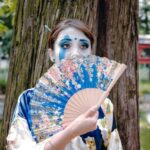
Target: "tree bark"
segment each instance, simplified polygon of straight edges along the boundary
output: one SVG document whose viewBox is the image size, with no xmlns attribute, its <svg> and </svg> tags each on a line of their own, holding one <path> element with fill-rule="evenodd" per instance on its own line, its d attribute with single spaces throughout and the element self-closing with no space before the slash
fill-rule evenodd
<svg viewBox="0 0 150 150">
<path fill-rule="evenodd" d="M 117 126 L 119 131 L 124 150 L 140 150 L 139 134 L 138 103 L 138 74 L 137 55 L 138 33 L 137 29 L 138 11 L 138 0 L 128 0 L 124 1 L 116 0 L 100 0 L 99 9 L 99 19 L 98 23 L 99 27 L 98 29 L 97 44 L 97 49 L 96 54 L 102 56 L 108 56 L 108 58 L 113 59 L 119 62 L 127 64 L 127 70 L 117 83 L 111 92 L 110 97 L 113 101 L 115 114 L 117 122 Z"/>
<path fill-rule="evenodd" d="M 4 113 L 4 117 L 1 131 L 0 142 L 0 149 L 4 149 L 6 142 L 6 136 L 7 136 L 11 118 L 15 108 L 19 94 L 25 89 L 33 87 L 38 79 L 52 64 L 49 60 L 47 52 L 47 47 L 48 31 L 45 30 L 44 25 L 48 25 L 51 28 L 57 23 L 61 20 L 68 18 L 77 18 L 83 20 L 93 31 L 95 34 L 96 26 L 95 28 L 96 22 L 96 15 L 97 1 L 85 0 L 52 0 L 54 1 L 49 0 L 45 1 L 39 0 L 34 1 L 28 0 L 18 0 L 16 14 L 14 31 L 13 40 L 13 45 L 11 53 L 9 74 L 8 79 L 7 89 L 5 102 Z"/>
<path fill-rule="evenodd" d="M 127 64 L 128 68 L 125 74 L 121 78 L 120 82 L 115 86 L 111 95 L 113 101 L 115 105 L 115 112 L 120 133 L 124 149 L 139 150 L 138 116 L 137 72 L 136 50 L 137 40 L 137 0 L 128 0 L 124 2 L 117 0 L 78 0 L 49 0 L 45 1 L 39 0 L 34 1 L 28 0 L 19 0 L 17 6 L 12 48 L 8 81 L 4 112 L 4 116 L 0 139 L 0 149 L 4 149 L 6 142 L 6 136 L 7 136 L 11 118 L 19 95 L 23 90 L 34 86 L 39 77 L 53 64 L 48 60 L 47 49 L 47 42 L 48 32 L 43 25 L 47 25 L 51 28 L 62 19 L 69 18 L 78 18 L 85 22 L 93 32 L 96 38 L 95 47 L 93 52 L 100 56 L 107 56 L 120 62 Z"/>
</svg>

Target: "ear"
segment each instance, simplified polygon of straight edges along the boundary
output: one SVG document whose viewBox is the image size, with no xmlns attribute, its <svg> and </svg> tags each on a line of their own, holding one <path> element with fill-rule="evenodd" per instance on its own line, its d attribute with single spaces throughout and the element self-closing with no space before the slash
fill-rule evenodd
<svg viewBox="0 0 150 150">
<path fill-rule="evenodd" d="M 48 54 L 51 61 L 54 62 L 55 62 L 55 56 L 54 52 L 50 47 L 48 50 Z"/>
</svg>

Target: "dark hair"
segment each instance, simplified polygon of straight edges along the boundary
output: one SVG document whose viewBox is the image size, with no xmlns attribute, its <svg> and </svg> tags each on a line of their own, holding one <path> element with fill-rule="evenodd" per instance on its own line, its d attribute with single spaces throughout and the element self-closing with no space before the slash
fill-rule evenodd
<svg viewBox="0 0 150 150">
<path fill-rule="evenodd" d="M 53 46 L 56 39 L 59 33 L 63 30 L 69 27 L 73 27 L 83 32 L 89 39 L 91 43 L 91 48 L 93 45 L 94 41 L 94 37 L 92 33 L 86 25 L 81 21 L 77 19 L 64 19 L 66 20 L 62 21 L 56 25 L 50 34 L 48 40 L 48 47 L 52 49 L 53 49 Z"/>
</svg>

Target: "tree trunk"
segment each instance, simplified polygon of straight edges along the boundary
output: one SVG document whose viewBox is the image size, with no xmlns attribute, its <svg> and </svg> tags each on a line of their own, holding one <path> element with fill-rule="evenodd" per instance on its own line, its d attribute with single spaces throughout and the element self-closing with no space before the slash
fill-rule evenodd
<svg viewBox="0 0 150 150">
<path fill-rule="evenodd" d="M 99 24 L 97 40 L 98 46 L 97 44 L 97 48 L 96 55 L 106 56 L 119 62 L 127 64 L 127 70 L 113 89 L 110 95 L 110 99 L 112 99 L 114 106 L 115 114 L 117 122 L 117 126 L 119 131 L 123 146 L 123 150 L 140 150 L 139 137 L 139 130 L 138 107 L 138 74 L 137 55 L 138 33 L 137 29 L 138 9 L 138 0 L 128 0 L 124 1 L 116 0 L 100 0 L 99 11 Z"/>
<path fill-rule="evenodd" d="M 115 105 L 115 112 L 120 133 L 123 144 L 124 150 L 128 149 L 133 150 L 139 150 L 138 120 L 137 77 L 136 70 L 137 72 L 136 55 L 137 33 L 136 29 L 137 27 L 137 1 L 135 0 L 123 2 L 119 1 L 99 0 L 53 0 L 54 1 L 49 0 L 45 1 L 39 0 L 34 1 L 28 0 L 20 0 L 17 5 L 16 16 L 13 40 L 13 45 L 11 53 L 10 67 L 8 81 L 4 112 L 4 116 L 0 139 L 0 149 L 3 149 L 6 144 L 6 135 L 7 137 L 11 117 L 13 112 L 19 95 L 23 90 L 34 86 L 37 80 L 50 66 L 52 64 L 47 57 L 47 42 L 48 32 L 43 25 L 47 25 L 51 28 L 62 19 L 69 18 L 77 18 L 83 20 L 95 34 L 96 39 L 95 46 L 96 51 L 92 52 L 100 56 L 108 55 L 111 58 L 128 65 L 127 71 L 113 90 L 112 95 L 112 99 Z"/>
<path fill-rule="evenodd" d="M 54 1 L 49 0 L 45 1 L 39 0 L 34 1 L 28 0 L 18 0 L 16 14 L 14 31 L 13 40 L 13 45 L 11 53 L 10 65 L 6 97 L 5 101 L 4 116 L 1 133 L 0 140 L 0 149 L 2 150 L 6 144 L 6 135 L 7 137 L 11 117 L 13 113 L 19 95 L 23 90 L 34 86 L 38 78 L 49 68 L 52 63 L 49 60 L 47 53 L 47 45 L 48 31 L 44 29 L 44 25 L 48 25 L 51 28 L 57 23 L 61 20 L 68 18 L 77 18 L 82 20 L 87 23 L 94 33 L 96 33 L 96 26 L 95 28 L 96 22 L 96 11 L 97 1 L 85 0 L 52 0 Z"/>
</svg>

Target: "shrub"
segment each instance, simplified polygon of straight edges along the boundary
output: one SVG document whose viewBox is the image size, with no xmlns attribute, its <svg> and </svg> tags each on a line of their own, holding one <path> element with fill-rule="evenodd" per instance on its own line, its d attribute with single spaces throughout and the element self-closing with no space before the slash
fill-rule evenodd
<svg viewBox="0 0 150 150">
<path fill-rule="evenodd" d="M 8 75 L 8 69 L 0 69 L 0 93 L 4 94 L 6 90 L 7 79 Z"/>
</svg>

